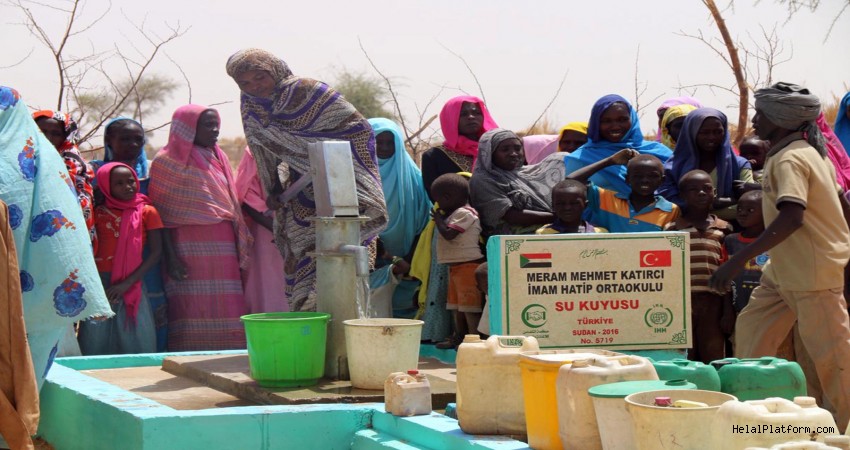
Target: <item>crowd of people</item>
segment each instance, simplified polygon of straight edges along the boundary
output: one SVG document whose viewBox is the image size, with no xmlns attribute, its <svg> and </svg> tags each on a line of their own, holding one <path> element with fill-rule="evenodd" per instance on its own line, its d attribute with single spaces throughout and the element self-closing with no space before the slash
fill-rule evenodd
<svg viewBox="0 0 850 450">
<path fill-rule="evenodd" d="M 69 115 L 52 111 L 30 112 L 15 89 L 0 87 L 0 240 L 7 292 L 0 323 L 0 368 L 0 385 L 9 402 L 0 402 L 0 432 L 13 445 L 33 432 L 32 392 L 9 386 L 40 386 L 59 348 L 76 347 L 85 355 L 246 348 L 241 315 L 258 312 L 315 310 L 314 203 L 312 185 L 297 182 L 309 173 L 308 143 L 324 140 L 350 141 L 361 216 L 367 217 L 361 232 L 362 244 L 370 249 L 377 279 L 398 281 L 391 295 L 395 314 L 424 320 L 422 338 L 444 348 L 456 347 L 467 332 L 488 334 L 486 263 L 482 248 L 490 236 L 507 234 L 622 233 L 673 230 L 690 233 L 693 336 L 691 359 L 707 362 L 728 356 L 799 355 L 813 390 L 821 389 L 843 424 L 850 420 L 850 329 L 844 295 L 844 270 L 850 255 L 850 206 L 844 194 L 850 183 L 850 92 L 841 102 L 833 130 L 825 120 L 819 99 L 803 87 L 782 83 L 757 91 L 752 135 L 734 146 L 725 114 L 688 96 L 667 100 L 658 107 L 656 139 L 644 138 L 636 109 L 620 95 L 604 95 L 592 106 L 588 122 L 570 122 L 554 135 L 523 136 L 499 127 L 481 98 L 463 95 L 448 100 L 439 115 L 443 141 L 422 154 L 420 166 L 412 159 L 399 126 L 387 118 L 365 118 L 335 90 L 320 81 L 295 76 L 282 60 L 264 50 L 248 49 L 230 56 L 225 67 L 241 91 L 242 119 L 248 148 L 235 173 L 217 141 L 221 119 L 215 109 L 190 103 L 173 113 L 167 144 L 149 162 L 143 125 L 121 116 L 105 123 L 102 160 L 85 161 L 77 147 L 78 127 Z M 9 403 L 18 406 L 14 421 L 6 412 Z"/>
</svg>

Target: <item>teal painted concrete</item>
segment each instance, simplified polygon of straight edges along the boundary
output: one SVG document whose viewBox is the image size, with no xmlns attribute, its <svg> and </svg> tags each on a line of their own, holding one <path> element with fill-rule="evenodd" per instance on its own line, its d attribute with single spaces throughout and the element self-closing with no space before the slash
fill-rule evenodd
<svg viewBox="0 0 850 450">
<path fill-rule="evenodd" d="M 486 254 L 488 265 L 488 302 L 490 326 L 490 331 L 491 335 L 502 335 L 502 302 L 501 295 L 502 265 L 503 259 L 500 252 L 500 243 L 498 239 L 488 239 L 486 246 Z"/>
<path fill-rule="evenodd" d="M 422 449 L 422 447 L 412 446 L 406 442 L 389 435 L 370 429 L 356 431 L 351 447 L 352 450 L 411 450 Z"/>
<path fill-rule="evenodd" d="M 531 450 L 529 446 L 523 442 L 500 436 L 474 436 L 466 434 L 459 428 L 457 421 L 441 414 L 433 413 L 427 416 L 397 417 L 376 409 L 372 417 L 372 429 L 383 434 L 399 439 L 417 448 L 441 450 L 446 449 L 487 449 L 510 450 Z"/>
<path fill-rule="evenodd" d="M 176 410 L 83 374 L 72 368 L 95 369 L 160 365 L 165 354 L 110 357 L 82 357 L 61 359 L 50 371 L 41 396 L 42 419 L 39 433 L 58 450 L 99 449 L 146 450 L 179 449 L 183 450 L 254 449 L 414 449 L 474 449 L 511 450 L 528 448 L 524 443 L 500 437 L 468 436 L 460 430 L 455 420 L 439 414 L 406 418 L 395 417 L 384 412 L 384 404 L 328 404 L 285 406 L 254 406 L 185 411 Z M 231 352 L 213 352 L 208 354 L 235 353 Z"/>
<path fill-rule="evenodd" d="M 457 353 L 454 349 L 437 349 L 435 345 L 427 344 L 422 344 L 420 347 L 420 358 L 423 357 L 433 358 L 447 364 L 455 364 Z"/>
<path fill-rule="evenodd" d="M 73 357 L 57 358 L 54 363 L 77 370 L 91 370 L 121 368 L 155 366 L 161 366 L 163 358 L 175 356 L 211 355 L 244 354 L 248 352 L 245 350 L 233 350 L 228 351 L 189 352 L 175 353 L 159 353 L 120 355 L 87 356 Z"/>
</svg>

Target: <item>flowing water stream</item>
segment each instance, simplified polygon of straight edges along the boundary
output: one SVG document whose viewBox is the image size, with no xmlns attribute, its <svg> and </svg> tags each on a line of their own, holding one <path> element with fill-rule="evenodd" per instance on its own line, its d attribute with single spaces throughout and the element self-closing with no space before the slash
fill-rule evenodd
<svg viewBox="0 0 850 450">
<path fill-rule="evenodd" d="M 368 275 L 363 277 L 357 277 L 356 294 L 356 299 L 358 318 L 361 319 L 368 319 L 372 317 L 370 291 L 369 279 Z"/>
</svg>

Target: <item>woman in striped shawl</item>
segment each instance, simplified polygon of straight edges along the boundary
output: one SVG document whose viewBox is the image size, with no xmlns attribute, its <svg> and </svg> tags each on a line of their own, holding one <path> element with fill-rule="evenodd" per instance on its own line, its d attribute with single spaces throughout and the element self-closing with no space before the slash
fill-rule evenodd
<svg viewBox="0 0 850 450">
<path fill-rule="evenodd" d="M 165 286 L 168 303 L 168 350 L 175 351 L 245 349 L 245 338 L 240 316 L 249 313 L 244 296 L 242 273 L 250 267 L 248 253 L 253 241 L 242 215 L 229 158 L 217 144 L 220 122 L 218 112 L 205 106 L 190 104 L 178 108 L 173 114 L 167 146 L 159 151 L 150 168 L 149 197 L 160 214 L 163 224 L 171 231 L 172 247 L 166 246 L 164 254 L 168 275 Z"/>
<path fill-rule="evenodd" d="M 315 311 L 315 260 L 307 254 L 315 249 L 315 230 L 310 218 L 316 215 L 313 188 L 310 184 L 283 206 L 277 198 L 288 186 L 310 171 L 307 143 L 325 140 L 343 140 L 351 143 L 360 213 L 370 219 L 360 227 L 364 245 L 370 245 L 387 224 L 387 212 L 381 186 L 379 170 L 375 154 L 375 137 L 367 120 L 337 92 L 322 82 L 293 75 L 286 63 L 267 51 L 247 48 L 232 55 L 227 62 L 227 72 L 237 83 L 241 91 L 241 109 L 245 135 L 257 161 L 258 174 L 265 190 L 270 208 L 275 210 L 274 230 L 275 240 L 285 260 L 286 289 L 291 311 Z"/>
</svg>

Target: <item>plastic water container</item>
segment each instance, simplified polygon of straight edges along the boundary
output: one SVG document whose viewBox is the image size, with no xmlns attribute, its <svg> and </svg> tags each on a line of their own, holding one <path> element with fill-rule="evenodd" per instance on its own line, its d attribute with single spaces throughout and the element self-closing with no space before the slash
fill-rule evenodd
<svg viewBox="0 0 850 450">
<path fill-rule="evenodd" d="M 396 416 L 401 416 L 405 417 L 417 415 L 429 415 L 432 411 L 432 401 L 430 386 L 427 377 L 416 370 L 410 370 L 406 372 L 398 372 L 390 374 L 384 382 L 385 411 Z"/>
<path fill-rule="evenodd" d="M 714 445 L 713 429 L 710 425 L 721 404 L 737 398 L 726 393 L 700 390 L 659 390 L 632 394 L 625 397 L 626 407 L 632 419 L 635 447 L 639 450 L 687 450 L 726 449 L 721 446 Z M 692 408 L 678 408 L 654 406 L 655 397 L 670 397 L 671 401 L 684 400 L 706 403 L 708 407 Z"/>
<path fill-rule="evenodd" d="M 661 380 L 657 381 L 629 381 L 598 385 L 588 389 L 588 394 L 592 400 L 602 446 L 602 450 L 636 450 L 636 446 L 630 416 L 626 409 L 624 398 L 632 393 L 660 390 L 683 389 L 692 390 L 698 388 L 695 384 L 685 380 Z"/>
<path fill-rule="evenodd" d="M 647 358 L 628 355 L 615 358 L 594 358 L 575 361 L 571 364 L 560 367 L 556 382 L 556 389 L 560 439 L 564 450 L 603 450 L 593 402 L 588 393 L 589 388 L 602 384 L 626 381 L 649 380 L 659 380 L 652 364 Z"/>
<path fill-rule="evenodd" d="M 660 380 L 673 380 L 684 379 L 696 384 L 698 389 L 714 391 L 721 391 L 721 384 L 719 376 L 715 368 L 698 361 L 691 361 L 684 359 L 674 359 L 666 361 L 652 361 Z"/>
<path fill-rule="evenodd" d="M 459 347 L 456 360 L 457 374 L 457 413 L 460 427 L 466 434 L 487 435 L 526 435 L 526 427 L 521 370 L 518 364 L 521 352 L 540 351 L 538 342 L 535 337 L 515 336 L 490 336 L 485 342 L 477 335 L 466 335 L 463 342 Z"/>
<path fill-rule="evenodd" d="M 622 354 L 600 349 L 568 349 L 566 350 L 549 350 L 526 352 L 521 354 L 519 364 L 522 376 L 528 444 L 536 450 L 560 450 L 562 446 L 558 428 L 558 417 L 556 389 L 556 381 L 560 367 L 573 361 L 603 356 L 612 357 L 626 356 Z"/>
<path fill-rule="evenodd" d="M 344 321 L 346 346 L 351 383 L 354 388 L 379 390 L 384 388 L 384 383 L 390 373 L 401 372 L 418 367 L 420 339 L 423 322 L 419 320 L 381 318 L 373 319 L 356 319 Z"/>
<path fill-rule="evenodd" d="M 742 401 L 749 400 L 759 400 L 771 397 L 778 397 L 792 400 L 796 397 L 806 395 L 807 390 L 805 377 L 801 368 L 796 362 L 790 362 L 780 358 L 768 357 L 746 359 L 728 358 L 711 362 L 717 370 L 721 383 L 721 391 L 734 395 Z"/>
<path fill-rule="evenodd" d="M 281 312 L 245 315 L 240 318 L 245 328 L 251 377 L 264 387 L 297 387 L 317 384 L 324 372 L 327 331 L 327 325 L 330 317 L 328 313 L 305 312 Z"/>
<path fill-rule="evenodd" d="M 712 425 L 718 448 L 731 449 L 743 449 L 749 446 L 768 446 L 792 440 L 803 440 L 830 434 L 839 434 L 831 413 L 817 406 L 815 399 L 811 397 L 798 397 L 791 401 L 776 397 L 763 400 L 731 401 L 724 404 L 720 407 Z M 816 433 L 818 428 L 830 428 L 832 433 Z M 779 426 L 784 428 L 776 430 Z"/>
</svg>

